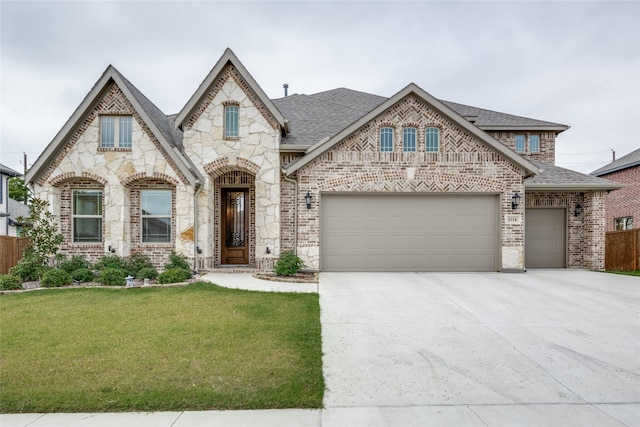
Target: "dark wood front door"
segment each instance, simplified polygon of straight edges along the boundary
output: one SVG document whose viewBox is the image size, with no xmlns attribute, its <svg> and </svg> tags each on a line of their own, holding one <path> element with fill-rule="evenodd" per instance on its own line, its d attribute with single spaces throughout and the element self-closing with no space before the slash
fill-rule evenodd
<svg viewBox="0 0 640 427">
<path fill-rule="evenodd" d="M 248 190 L 246 189 L 222 189 L 221 196 L 221 211 L 222 215 L 221 228 L 221 264 L 248 264 L 249 260 L 249 228 Z"/>
</svg>

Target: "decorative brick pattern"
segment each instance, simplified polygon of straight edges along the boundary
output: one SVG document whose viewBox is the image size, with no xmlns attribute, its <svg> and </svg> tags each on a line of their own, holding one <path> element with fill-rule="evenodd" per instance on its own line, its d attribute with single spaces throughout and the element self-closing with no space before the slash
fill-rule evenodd
<svg viewBox="0 0 640 427">
<path fill-rule="evenodd" d="M 240 157 L 237 158 L 235 164 L 231 165 L 229 157 L 223 156 L 208 164 L 204 165 L 204 169 L 207 174 L 211 175 L 214 179 L 222 175 L 240 170 L 244 170 L 253 175 L 259 174 L 260 166 L 250 160 Z"/>
<path fill-rule="evenodd" d="M 415 97 L 406 97 L 343 141 L 298 171 L 299 195 L 309 191 L 315 201 L 311 209 L 306 209 L 303 197 L 298 197 L 298 252 L 310 268 L 318 268 L 320 236 L 319 224 L 321 193 L 334 192 L 444 192 L 501 194 L 502 223 L 500 240 L 501 246 L 517 252 L 516 265 L 505 265 L 503 260 L 503 268 L 523 268 L 522 260 L 524 237 L 523 211 L 511 211 L 511 197 L 516 191 L 524 195 L 523 172 L 501 156 Z M 407 125 L 414 126 L 418 130 L 417 152 L 402 152 L 401 129 Z M 395 129 L 394 152 L 386 153 L 379 152 L 379 128 L 391 125 Z M 427 127 L 438 127 L 440 131 L 440 150 L 436 153 L 425 153 L 425 135 Z M 282 217 L 291 218 L 293 207 L 282 202 Z M 291 236 L 292 223 L 281 225 L 283 235 Z M 281 187 L 286 189 L 289 184 L 282 180 Z M 510 221 L 505 221 L 508 214 Z"/>
<path fill-rule="evenodd" d="M 606 197 L 606 231 L 615 231 L 615 218 L 632 217 L 634 222 L 633 227 L 640 228 L 640 166 L 635 166 L 611 173 L 599 177 L 627 185 L 624 188 L 610 192 Z"/>
<path fill-rule="evenodd" d="M 180 185 L 178 181 L 172 177 L 166 174 L 155 172 L 154 171 L 153 176 L 148 176 L 146 172 L 141 172 L 132 175 L 121 181 L 122 186 L 129 186 L 137 181 L 149 179 L 152 179 L 161 181 L 166 182 L 174 186 Z"/>
</svg>

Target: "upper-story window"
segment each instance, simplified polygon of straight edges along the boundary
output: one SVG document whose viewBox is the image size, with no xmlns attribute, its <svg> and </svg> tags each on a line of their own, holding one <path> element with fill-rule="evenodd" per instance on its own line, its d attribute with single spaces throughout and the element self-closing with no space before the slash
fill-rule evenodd
<svg viewBox="0 0 640 427">
<path fill-rule="evenodd" d="M 102 242 L 102 190 L 73 190 L 72 203 L 73 203 L 72 212 L 72 228 L 73 242 Z"/>
<path fill-rule="evenodd" d="M 515 151 L 518 152 L 525 152 L 525 143 L 526 139 L 525 135 L 520 135 L 520 134 L 515 136 Z"/>
<path fill-rule="evenodd" d="M 225 138 L 237 138 L 239 135 L 239 128 L 238 119 L 239 107 L 235 105 L 229 105 L 225 107 L 225 121 L 224 134 Z"/>
<path fill-rule="evenodd" d="M 417 132 L 416 128 L 411 127 L 403 129 L 403 151 L 408 152 L 416 152 L 416 138 Z"/>
<path fill-rule="evenodd" d="M 426 141 L 425 150 L 428 152 L 439 152 L 439 128 L 430 127 L 426 129 Z"/>
<path fill-rule="evenodd" d="M 148 243 L 165 242 L 171 242 L 172 203 L 172 190 L 141 190 L 141 208 L 142 230 L 142 242 Z"/>
<path fill-rule="evenodd" d="M 393 129 L 389 127 L 384 127 L 380 129 L 380 152 L 393 152 Z"/>
<path fill-rule="evenodd" d="M 132 144 L 132 116 L 101 116 L 100 119 L 101 123 L 100 127 L 101 139 L 101 148 L 131 148 Z"/>
<path fill-rule="evenodd" d="M 533 153 L 536 153 L 540 151 L 540 136 L 536 134 L 537 135 L 530 135 L 529 138 L 529 151 Z"/>
</svg>

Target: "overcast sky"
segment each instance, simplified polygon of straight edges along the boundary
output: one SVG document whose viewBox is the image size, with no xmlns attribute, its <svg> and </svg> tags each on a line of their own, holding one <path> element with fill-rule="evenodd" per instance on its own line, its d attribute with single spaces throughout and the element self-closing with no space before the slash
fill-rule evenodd
<svg viewBox="0 0 640 427">
<path fill-rule="evenodd" d="M 557 165 L 587 173 L 611 161 L 613 148 L 618 158 L 640 147 L 640 2 L 522 2 L 518 1 L 412 2 L 179 2 L 141 1 L 14 2 L 1 0 L 0 4 L 1 68 L 0 162 L 21 172 L 23 152 L 27 153 L 29 167 L 46 147 L 105 70 L 111 63 L 166 114 L 178 113 L 227 47 L 231 48 L 271 99 L 283 96 L 282 83 L 289 83 L 289 93 L 312 93 L 343 87 L 389 97 L 413 81 L 436 98 L 571 126 L 556 139 Z"/>
</svg>

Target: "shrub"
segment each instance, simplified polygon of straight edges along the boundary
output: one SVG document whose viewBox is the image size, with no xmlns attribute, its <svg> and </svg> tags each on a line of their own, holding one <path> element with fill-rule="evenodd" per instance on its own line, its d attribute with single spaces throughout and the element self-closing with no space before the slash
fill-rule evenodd
<svg viewBox="0 0 640 427">
<path fill-rule="evenodd" d="M 70 274 L 65 271 L 58 268 L 54 268 L 45 272 L 40 280 L 40 284 L 45 287 L 59 287 L 65 285 L 71 284 L 73 279 Z"/>
<path fill-rule="evenodd" d="M 137 271 L 136 275 L 135 273 L 135 278 L 140 279 L 156 279 L 158 275 L 158 274 L 157 270 L 153 267 L 144 267 Z"/>
<path fill-rule="evenodd" d="M 191 276 L 191 272 L 182 268 L 177 268 L 173 267 L 175 268 L 170 268 L 158 275 L 157 280 L 158 283 L 163 284 L 182 282 L 190 278 Z"/>
<path fill-rule="evenodd" d="M 8 275 L 0 274 L 0 290 L 15 290 L 22 289 L 22 285 L 21 280 L 19 277 L 12 275 Z"/>
<path fill-rule="evenodd" d="M 277 276 L 290 276 L 294 275 L 304 266 L 304 262 L 297 256 L 291 251 L 284 251 L 281 255 L 275 266 L 274 270 Z"/>
<path fill-rule="evenodd" d="M 165 270 L 177 268 L 183 269 L 190 273 L 188 278 L 192 277 L 191 276 L 190 271 L 191 271 L 191 267 L 187 261 L 185 256 L 177 254 L 173 251 L 170 256 L 170 263 L 164 265 Z"/>
<path fill-rule="evenodd" d="M 95 265 L 95 268 L 98 272 L 107 268 L 111 268 L 123 270 L 127 270 L 126 262 L 123 258 L 115 254 L 104 254 L 100 259 Z"/>
<path fill-rule="evenodd" d="M 119 268 L 105 267 L 99 274 L 97 281 L 103 285 L 108 286 L 124 286 L 126 281 L 125 278 L 126 274 L 124 270 Z"/>
<path fill-rule="evenodd" d="M 95 278 L 93 271 L 88 268 L 81 268 L 74 270 L 71 274 L 71 275 L 74 281 L 83 282 L 90 282 L 94 280 Z"/>
<path fill-rule="evenodd" d="M 18 264 L 10 269 L 9 273 L 20 278 L 23 281 L 32 281 L 39 280 L 48 268 L 44 264 L 43 260 L 35 254 L 25 253 L 24 257 L 20 260 Z"/>
<path fill-rule="evenodd" d="M 70 274 L 77 270 L 82 269 L 90 269 L 90 262 L 86 259 L 86 255 L 74 255 L 69 259 L 64 259 L 58 264 L 58 268 L 63 270 Z"/>
<path fill-rule="evenodd" d="M 138 273 L 141 269 L 148 268 L 153 268 L 155 269 L 149 257 L 141 252 L 133 252 L 126 260 L 126 270 L 129 275 L 136 277 L 138 277 Z"/>
</svg>

